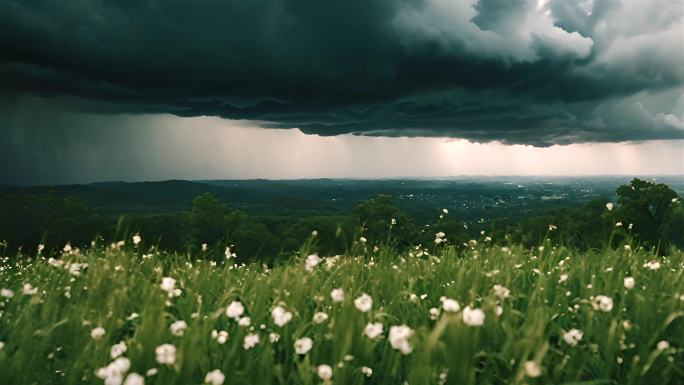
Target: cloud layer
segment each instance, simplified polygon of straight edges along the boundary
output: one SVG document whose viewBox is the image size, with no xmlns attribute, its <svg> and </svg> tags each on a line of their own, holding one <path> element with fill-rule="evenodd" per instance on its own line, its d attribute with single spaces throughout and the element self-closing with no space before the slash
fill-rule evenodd
<svg viewBox="0 0 684 385">
<path fill-rule="evenodd" d="M 297 128 L 306 133 L 328 136 L 348 133 L 379 136 L 439 136 L 463 138 L 479 142 L 497 141 L 541 146 L 582 142 L 684 138 L 684 13 L 680 1 L 562 1 L 428 0 L 326 1 L 312 0 L 202 1 L 83 1 L 55 2 L 8 0 L 0 2 L 0 103 L 9 103 L 29 94 L 49 98 L 63 109 L 92 113 L 169 113 L 185 117 L 206 115 L 257 121 L 264 127 Z"/>
<path fill-rule="evenodd" d="M 139 181 L 176 179 L 329 178 L 439 177 L 463 175 L 684 175 L 684 140 L 654 141 L 627 143 L 590 143 L 545 147 L 491 143 L 482 144 L 442 138 L 391 138 L 345 135 L 323 137 L 303 134 L 297 130 L 267 129 L 256 127 L 251 122 L 239 122 L 213 117 L 180 118 L 169 114 L 123 114 L 109 115 L 74 113 L 56 109 L 45 99 L 28 99 L 8 112 L 0 109 L 0 127 L 10 117 L 10 130 L 0 130 L 0 185 L 33 185 L 83 183 L 118 180 Z"/>
</svg>

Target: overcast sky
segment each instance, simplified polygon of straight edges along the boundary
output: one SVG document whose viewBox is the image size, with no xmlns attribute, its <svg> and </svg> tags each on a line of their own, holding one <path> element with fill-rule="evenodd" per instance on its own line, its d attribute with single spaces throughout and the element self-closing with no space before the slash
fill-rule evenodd
<svg viewBox="0 0 684 385">
<path fill-rule="evenodd" d="M 684 174 L 684 1 L 605 1 L 383 0 L 307 1 L 277 0 L 240 2 L 110 1 L 53 2 L 7 0 L 0 3 L 0 184 L 74 183 L 101 180 L 158 180 L 162 179 L 360 177 L 535 174 Z"/>
</svg>

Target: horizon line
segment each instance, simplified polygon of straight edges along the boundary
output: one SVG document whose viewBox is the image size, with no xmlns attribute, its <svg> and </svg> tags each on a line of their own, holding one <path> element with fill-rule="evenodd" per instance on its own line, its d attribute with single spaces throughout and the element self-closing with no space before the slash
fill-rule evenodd
<svg viewBox="0 0 684 385">
<path fill-rule="evenodd" d="M 664 177 L 671 178 L 684 178 L 684 174 L 539 174 L 535 175 L 513 174 L 460 174 L 462 175 L 439 176 L 395 176 L 373 177 L 316 177 L 294 178 L 236 178 L 188 179 L 178 178 L 147 180 L 105 180 L 75 183 L 45 184 L 0 184 L 0 188 L 5 188 L 9 187 L 20 188 L 53 187 L 86 185 L 112 183 L 124 183 L 128 184 L 141 183 L 159 183 L 177 181 L 181 181 L 197 183 L 202 183 L 220 181 L 234 181 L 238 182 L 261 181 L 271 181 L 275 182 L 284 181 L 306 181 L 329 180 L 364 181 L 401 180 L 439 180 L 475 178 L 513 178 L 517 177 L 528 178 L 565 178 L 569 179 L 584 178 L 656 178 Z"/>
</svg>

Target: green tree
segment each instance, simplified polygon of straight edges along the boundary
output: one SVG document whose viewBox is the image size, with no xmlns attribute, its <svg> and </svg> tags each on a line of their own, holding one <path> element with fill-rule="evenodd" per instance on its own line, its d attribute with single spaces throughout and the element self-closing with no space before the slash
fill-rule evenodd
<svg viewBox="0 0 684 385">
<path fill-rule="evenodd" d="M 667 245 L 674 246 L 680 249 L 684 249 L 684 207 L 682 207 L 681 202 L 677 201 L 671 216 L 671 220 L 661 226 L 661 233 L 664 241 Z"/>
<path fill-rule="evenodd" d="M 146 215 L 140 214 L 131 214 L 122 216 L 120 220 L 119 226 L 122 230 L 118 234 L 118 239 L 129 237 L 132 234 L 140 234 L 146 245 L 156 245 L 163 250 L 167 250 L 182 251 L 188 247 L 193 240 L 191 234 L 190 213 L 186 212 L 174 213 L 150 214 Z"/>
<path fill-rule="evenodd" d="M 281 243 L 279 239 L 269 232 L 268 228 L 263 224 L 251 219 L 243 222 L 235 229 L 229 233 L 229 242 L 232 246 L 232 250 L 237 253 L 237 262 L 248 262 L 253 260 L 257 260 L 263 262 L 272 262 L 280 251 Z"/>
<path fill-rule="evenodd" d="M 579 207 L 560 207 L 545 209 L 528 218 L 521 220 L 511 231 L 513 241 L 520 242 L 529 247 L 538 245 L 546 239 L 550 240 L 553 244 L 561 244 L 583 250 L 594 248 L 603 249 L 612 240 L 615 245 L 625 240 L 625 233 L 613 233 L 615 229 L 613 214 L 606 209 L 607 198 L 596 198 Z"/>
<path fill-rule="evenodd" d="M 44 244 L 47 249 L 56 248 L 61 248 L 68 242 L 75 246 L 87 245 L 105 230 L 105 223 L 92 208 L 82 201 L 72 197 L 62 198 L 51 193 L 31 194 L 9 194 L 0 195 L 0 240 L 6 240 L 11 249 L 21 248 L 33 252 L 39 243 Z"/>
<path fill-rule="evenodd" d="M 666 234 L 671 232 L 670 228 L 673 217 L 674 210 L 679 200 L 678 194 L 665 184 L 646 181 L 635 178 L 627 185 L 620 186 L 616 191 L 619 205 L 615 213 L 616 218 L 626 226 L 632 223 L 635 236 L 647 246 L 660 246 L 662 250 L 668 246 L 662 242 L 667 239 Z"/>
<path fill-rule="evenodd" d="M 197 244 L 206 243 L 211 246 L 214 246 L 225 240 L 227 227 L 226 218 L 226 210 L 223 204 L 212 194 L 207 192 L 193 199 L 190 219 L 192 228 L 193 238 Z"/>
<path fill-rule="evenodd" d="M 314 239 L 314 243 L 316 250 L 323 255 L 332 255 L 344 253 L 348 248 L 358 229 L 358 220 L 355 216 L 349 215 L 323 215 L 304 218 L 299 218 L 291 222 L 285 227 L 280 230 L 284 251 L 294 251 L 299 249 L 304 242 L 312 236 L 312 231 L 315 230 L 317 234 Z"/>
<path fill-rule="evenodd" d="M 393 239 L 400 245 L 406 246 L 415 243 L 417 233 L 415 226 L 410 218 L 402 211 L 392 204 L 392 198 L 390 195 L 380 194 L 373 198 L 362 202 L 355 208 L 362 227 L 364 236 L 374 245 L 381 244 Z"/>
</svg>

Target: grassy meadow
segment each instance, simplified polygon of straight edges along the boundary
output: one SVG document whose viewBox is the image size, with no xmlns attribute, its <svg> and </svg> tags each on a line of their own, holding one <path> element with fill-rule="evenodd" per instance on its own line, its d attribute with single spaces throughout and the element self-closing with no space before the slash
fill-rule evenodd
<svg viewBox="0 0 684 385">
<path fill-rule="evenodd" d="M 229 250 L 216 261 L 157 251 L 136 238 L 115 245 L 95 246 L 86 250 L 68 249 L 51 257 L 3 258 L 0 269 L 0 384 L 321 384 L 675 384 L 684 383 L 684 253 L 675 251 L 664 257 L 637 248 L 625 247 L 581 253 L 547 243 L 531 250 L 515 246 L 492 246 L 484 238 L 461 250 L 441 244 L 403 254 L 388 246 L 376 249 L 357 241 L 346 256 L 320 257 L 310 251 L 315 238 L 294 257 L 270 267 L 259 264 L 236 265 Z"/>
</svg>

